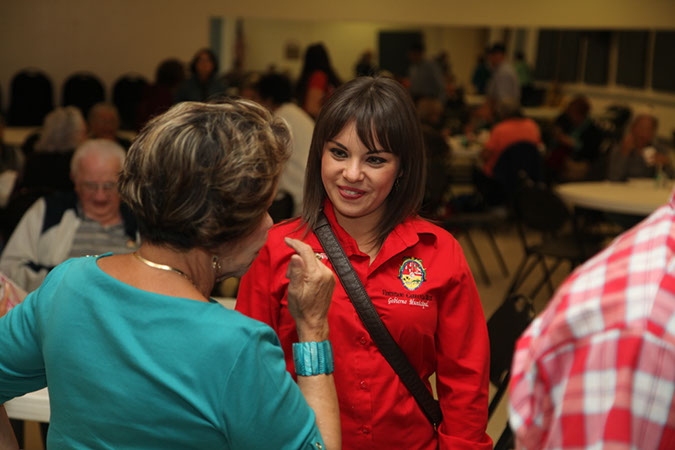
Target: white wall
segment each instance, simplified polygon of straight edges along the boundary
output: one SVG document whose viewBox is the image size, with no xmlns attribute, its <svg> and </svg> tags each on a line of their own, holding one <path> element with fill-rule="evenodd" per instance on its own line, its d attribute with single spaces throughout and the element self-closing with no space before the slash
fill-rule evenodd
<svg viewBox="0 0 675 450">
<path fill-rule="evenodd" d="M 31 66 L 38 67 L 50 74 L 55 85 L 57 102 L 63 80 L 76 70 L 89 70 L 100 76 L 109 90 L 117 76 L 129 72 L 138 72 L 152 80 L 157 63 L 170 56 L 188 61 L 197 49 L 208 44 L 208 20 L 213 16 L 228 18 L 227 27 L 235 17 L 246 17 L 248 56 L 246 67 L 253 69 L 265 69 L 270 62 L 297 74 L 300 62 L 284 60 L 282 50 L 286 39 L 297 39 L 301 45 L 321 39 L 326 42 L 337 70 L 343 78 L 350 78 L 357 55 L 366 48 L 376 49 L 376 36 L 379 29 L 401 29 L 405 26 L 422 30 L 427 38 L 428 53 L 433 54 L 443 49 L 449 52 L 454 70 L 461 82 L 467 83 L 477 54 L 487 42 L 486 27 L 495 30 L 517 27 L 669 28 L 675 28 L 675 0 L 659 0 L 486 0 L 474 2 L 463 0 L 344 0 L 327 4 L 313 0 L 274 1 L 268 0 L 227 1 L 219 0 L 119 0 L 104 2 L 89 0 L 0 0 L 0 82 L 4 109 L 8 103 L 8 88 L 11 77 L 20 69 Z M 675 118 L 675 108 L 667 107 L 665 112 Z"/>
<path fill-rule="evenodd" d="M 245 65 L 248 70 L 265 71 L 271 63 L 280 71 L 288 72 L 292 77 L 298 77 L 302 64 L 302 51 L 299 59 L 287 60 L 284 55 L 285 45 L 290 42 L 297 43 L 302 50 L 312 43 L 320 41 L 325 44 L 338 75 L 344 80 L 354 77 L 354 66 L 360 54 L 366 50 L 372 50 L 376 55 L 378 47 L 378 32 L 383 31 L 419 30 L 424 34 L 429 57 L 445 50 L 450 56 L 453 70 L 461 83 L 469 82 L 477 54 L 483 49 L 485 30 L 480 28 L 456 28 L 377 22 L 309 21 L 291 21 L 271 19 L 245 19 L 244 24 L 246 44 L 246 55 Z M 405 53 L 408 49 L 400 49 Z"/>
</svg>

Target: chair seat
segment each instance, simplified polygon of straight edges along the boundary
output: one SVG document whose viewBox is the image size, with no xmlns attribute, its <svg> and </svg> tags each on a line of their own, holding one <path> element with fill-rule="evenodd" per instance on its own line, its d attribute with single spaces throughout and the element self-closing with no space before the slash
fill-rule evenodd
<svg viewBox="0 0 675 450">
<path fill-rule="evenodd" d="M 547 256 L 560 259 L 565 259 L 577 262 L 583 261 L 600 250 L 600 244 L 595 240 L 590 240 L 582 242 L 583 248 L 580 247 L 580 243 L 574 235 L 565 235 L 543 241 L 530 247 L 531 253 L 538 253 Z"/>
<path fill-rule="evenodd" d="M 445 228 L 459 227 L 463 227 L 493 225 L 496 223 L 501 223 L 508 219 L 508 211 L 502 207 L 497 207 L 487 211 L 473 212 L 464 212 L 451 216 L 445 220 Z"/>
</svg>

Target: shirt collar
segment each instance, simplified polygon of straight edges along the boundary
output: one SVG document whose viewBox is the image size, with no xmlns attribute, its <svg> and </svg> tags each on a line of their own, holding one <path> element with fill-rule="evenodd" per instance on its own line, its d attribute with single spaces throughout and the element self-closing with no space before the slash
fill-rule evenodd
<svg viewBox="0 0 675 450">
<path fill-rule="evenodd" d="M 385 261 L 406 249 L 415 246 L 419 241 L 419 233 L 414 224 L 413 218 L 408 218 L 396 226 L 386 239 L 379 253 L 375 262 L 379 260 Z M 323 206 L 324 212 L 333 230 L 348 256 L 357 254 L 366 256 L 359 250 L 355 240 L 341 227 L 337 221 L 333 205 L 326 196 Z"/>
</svg>

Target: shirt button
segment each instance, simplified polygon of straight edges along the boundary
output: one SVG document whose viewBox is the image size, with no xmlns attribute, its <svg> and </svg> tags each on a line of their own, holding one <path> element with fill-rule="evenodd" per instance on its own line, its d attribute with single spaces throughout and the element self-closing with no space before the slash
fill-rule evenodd
<svg viewBox="0 0 675 450">
<path fill-rule="evenodd" d="M 370 430 L 371 431 L 369 426 L 363 426 L 361 430 L 363 434 L 367 435 L 370 434 Z"/>
<path fill-rule="evenodd" d="M 367 338 L 366 340 L 365 336 L 363 336 L 359 339 L 359 343 L 362 345 L 366 345 L 367 343 Z"/>
<path fill-rule="evenodd" d="M 366 390 L 368 389 L 368 385 L 366 381 L 361 381 L 360 383 L 360 387 L 362 390 Z"/>
</svg>

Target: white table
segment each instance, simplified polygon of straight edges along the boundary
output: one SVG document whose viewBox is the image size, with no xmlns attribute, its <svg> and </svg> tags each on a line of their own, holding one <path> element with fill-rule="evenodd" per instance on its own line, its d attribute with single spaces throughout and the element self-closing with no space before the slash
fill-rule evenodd
<svg viewBox="0 0 675 450">
<path fill-rule="evenodd" d="M 50 407 L 47 387 L 38 391 L 32 392 L 20 397 L 15 398 L 5 403 L 5 406 L 8 416 L 13 419 L 37 421 L 38 422 L 49 422 L 50 418 Z"/>
<path fill-rule="evenodd" d="M 561 109 L 556 107 L 544 106 L 539 106 L 537 107 L 526 107 L 522 108 L 522 112 L 524 116 L 539 121 L 550 122 L 554 121 L 557 116 L 561 114 Z"/>
<path fill-rule="evenodd" d="M 48 389 L 46 388 L 12 399 L 4 404 L 8 415 L 12 419 L 36 421 L 39 422 L 49 422 L 50 418 L 50 407 Z M 228 309 L 234 309 L 236 299 L 224 297 L 217 297 L 216 300 Z"/>
<path fill-rule="evenodd" d="M 611 182 L 607 181 L 567 183 L 559 185 L 556 189 L 558 193 L 566 202 L 576 206 L 608 212 L 646 216 L 650 214 L 656 209 L 669 201 L 673 186 L 673 182 L 669 181 L 659 188 L 653 179 L 632 179 L 627 182 Z"/>
</svg>

